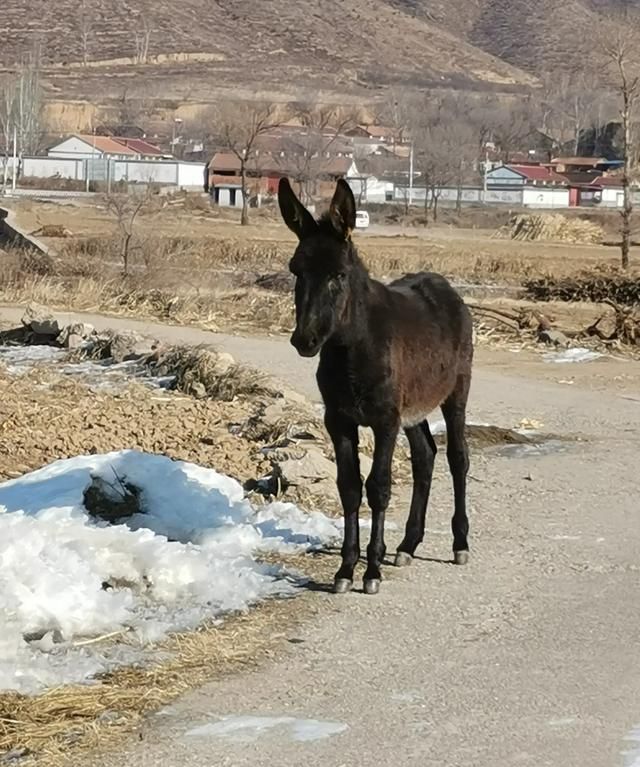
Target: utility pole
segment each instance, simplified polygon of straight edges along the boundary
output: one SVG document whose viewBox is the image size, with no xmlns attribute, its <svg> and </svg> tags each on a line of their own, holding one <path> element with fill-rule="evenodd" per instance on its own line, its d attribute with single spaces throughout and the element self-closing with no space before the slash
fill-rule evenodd
<svg viewBox="0 0 640 767">
<path fill-rule="evenodd" d="M 488 183 L 488 175 L 489 155 L 488 148 L 485 143 L 485 155 L 484 170 L 483 193 L 483 203 L 486 204 Z"/>
<path fill-rule="evenodd" d="M 410 147 L 410 158 L 409 181 L 409 186 L 408 205 L 411 206 L 413 201 L 413 189 L 414 167 L 414 145 L 412 140 Z"/>
<path fill-rule="evenodd" d="M 17 129 L 14 123 L 13 134 L 13 147 L 12 186 L 12 193 L 15 193 L 16 188 L 17 174 Z"/>
</svg>

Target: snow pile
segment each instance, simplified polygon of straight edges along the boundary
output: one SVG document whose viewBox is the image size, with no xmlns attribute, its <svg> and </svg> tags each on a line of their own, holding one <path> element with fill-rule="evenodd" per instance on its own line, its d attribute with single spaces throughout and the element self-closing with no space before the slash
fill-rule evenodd
<svg viewBox="0 0 640 767">
<path fill-rule="evenodd" d="M 58 462 L 14 480 L 0 484 L 0 688 L 32 692 L 51 685 L 84 680 L 94 674 L 141 657 L 143 643 L 162 638 L 168 631 L 189 628 L 229 610 L 244 610 L 259 599 L 272 595 L 292 593 L 296 583 L 279 568 L 256 562 L 254 554 L 261 551 L 288 553 L 307 550 L 340 536 L 339 527 L 321 513 L 306 514 L 291 504 L 274 503 L 256 512 L 246 500 L 240 483 L 213 470 L 159 456 L 129 450 L 105 455 L 84 456 Z M 113 526 L 88 518 L 82 496 L 94 476 L 113 483 L 116 476 L 140 489 L 142 512 L 129 518 L 126 525 Z M 120 631 L 126 636 L 126 643 L 87 643 L 86 639 Z"/>
<path fill-rule="evenodd" d="M 602 354 L 583 347 L 575 347 L 559 352 L 551 352 L 544 355 L 544 362 L 560 364 L 571 363 L 588 362 L 599 358 L 603 356 Z"/>
</svg>

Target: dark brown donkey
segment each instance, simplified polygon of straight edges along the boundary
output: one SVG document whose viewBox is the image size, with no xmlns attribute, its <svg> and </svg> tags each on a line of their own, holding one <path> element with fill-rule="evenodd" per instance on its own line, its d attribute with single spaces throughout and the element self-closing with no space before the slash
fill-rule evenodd
<svg viewBox="0 0 640 767">
<path fill-rule="evenodd" d="M 366 481 L 367 498 L 372 512 L 372 527 L 363 588 L 368 595 L 378 593 L 381 577 L 380 567 L 385 555 L 384 522 L 390 495 L 392 458 L 400 427 L 404 428 L 410 446 L 414 487 L 406 530 L 395 557 L 396 566 L 409 565 L 423 536 L 436 448 L 426 417 L 440 405 L 447 426 L 447 457 L 453 480 L 455 507 L 452 523 L 454 562 L 465 565 L 468 559 L 468 521 L 466 511 L 466 477 L 469 465 L 465 431 L 465 411 L 470 384 L 473 352 L 471 316 L 460 296 L 442 276 L 431 273 L 407 275 L 387 285 L 371 279 L 351 239 L 356 217 L 355 199 L 347 182 L 340 180 L 328 212 L 316 221 L 296 197 L 287 179 L 282 179 L 279 188 L 279 206 L 285 222 L 300 240 L 289 266 L 295 277 L 296 328 L 290 341 L 301 356 L 312 357 L 320 352 L 317 380 L 325 405 L 325 424 L 334 445 L 337 465 L 337 483 L 345 518 L 342 564 L 335 577 L 334 591 L 341 594 L 352 588 L 354 569 L 360 555 L 358 514 L 363 495 L 358 453 L 358 426 L 371 426 L 375 440 L 372 470 Z"/>
</svg>

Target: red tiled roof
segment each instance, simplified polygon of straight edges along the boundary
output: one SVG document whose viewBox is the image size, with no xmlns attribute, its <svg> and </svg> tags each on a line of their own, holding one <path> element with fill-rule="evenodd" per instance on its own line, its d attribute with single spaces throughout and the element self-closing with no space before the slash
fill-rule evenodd
<svg viewBox="0 0 640 767">
<path fill-rule="evenodd" d="M 530 181 L 538 181 L 548 183 L 559 183 L 566 184 L 567 180 L 562 176 L 554 171 L 544 166 L 517 165 L 509 164 L 508 168 L 518 173 Z"/>
<path fill-rule="evenodd" d="M 96 136 L 89 134 L 76 134 L 77 137 L 91 146 L 93 146 L 99 151 L 106 154 L 127 155 L 135 156 L 136 152 L 124 145 L 116 141 L 112 137 Z"/>
<path fill-rule="evenodd" d="M 621 176 L 599 176 L 594 179 L 591 183 L 592 186 L 601 186 L 618 187 L 622 187 L 622 180 Z"/>
</svg>

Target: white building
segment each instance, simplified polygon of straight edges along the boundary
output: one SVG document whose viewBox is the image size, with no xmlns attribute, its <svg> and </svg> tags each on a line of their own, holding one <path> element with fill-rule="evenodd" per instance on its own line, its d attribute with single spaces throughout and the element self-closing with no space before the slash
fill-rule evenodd
<svg viewBox="0 0 640 767">
<path fill-rule="evenodd" d="M 149 159 L 158 160 L 171 156 L 164 154 L 160 148 L 142 139 L 136 139 L 79 134 L 74 134 L 50 148 L 46 154 L 50 157 L 57 157 L 81 159 L 99 158 L 104 159 L 108 158 L 115 159 Z"/>
<path fill-rule="evenodd" d="M 24 177 L 41 178 L 61 178 L 79 181 L 94 181 L 109 184 L 123 181 L 128 183 L 151 184 L 188 189 L 202 189 L 205 164 L 200 162 L 188 162 L 171 159 L 152 160 L 114 157 L 35 156 L 21 158 L 20 175 Z"/>
</svg>

